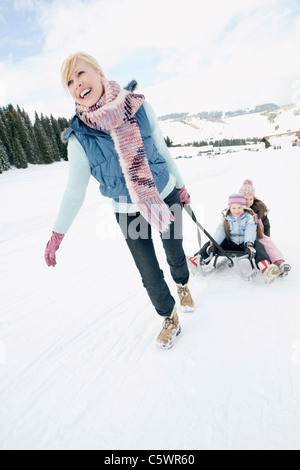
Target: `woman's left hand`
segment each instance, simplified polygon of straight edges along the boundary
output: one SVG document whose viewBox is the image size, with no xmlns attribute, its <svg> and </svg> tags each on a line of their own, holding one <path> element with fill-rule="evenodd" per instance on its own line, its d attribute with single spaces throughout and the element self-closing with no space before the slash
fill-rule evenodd
<svg viewBox="0 0 300 470">
<path fill-rule="evenodd" d="M 184 206 L 185 204 L 188 205 L 190 204 L 190 196 L 188 192 L 187 191 L 185 186 L 184 185 L 181 189 L 177 189 L 182 205 Z"/>
</svg>

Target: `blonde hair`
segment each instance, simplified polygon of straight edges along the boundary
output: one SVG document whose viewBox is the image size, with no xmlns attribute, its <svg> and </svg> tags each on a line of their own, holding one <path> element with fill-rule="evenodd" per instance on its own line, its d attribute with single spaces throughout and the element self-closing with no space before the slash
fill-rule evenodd
<svg viewBox="0 0 300 470">
<path fill-rule="evenodd" d="M 92 56 L 84 52 L 77 52 L 69 55 L 63 62 L 61 68 L 61 77 L 63 85 L 67 89 L 69 78 L 75 66 L 76 60 L 83 60 L 97 72 L 100 72 L 102 76 L 104 76 L 103 72 L 97 60 Z"/>
</svg>

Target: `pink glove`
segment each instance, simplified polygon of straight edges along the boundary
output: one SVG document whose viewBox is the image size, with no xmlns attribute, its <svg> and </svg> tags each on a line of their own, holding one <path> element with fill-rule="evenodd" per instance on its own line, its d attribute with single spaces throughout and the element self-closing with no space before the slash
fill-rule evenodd
<svg viewBox="0 0 300 470">
<path fill-rule="evenodd" d="M 185 186 L 184 185 L 181 189 L 177 189 L 181 202 L 184 207 L 185 203 L 186 205 L 190 204 L 190 196 L 187 191 Z"/>
<path fill-rule="evenodd" d="M 64 237 L 64 234 L 59 234 L 55 232 L 52 232 L 52 236 L 50 240 L 47 244 L 45 251 L 45 260 L 48 266 L 53 266 L 53 267 L 57 264 L 56 261 L 56 252 L 59 248 L 60 244 Z"/>
</svg>

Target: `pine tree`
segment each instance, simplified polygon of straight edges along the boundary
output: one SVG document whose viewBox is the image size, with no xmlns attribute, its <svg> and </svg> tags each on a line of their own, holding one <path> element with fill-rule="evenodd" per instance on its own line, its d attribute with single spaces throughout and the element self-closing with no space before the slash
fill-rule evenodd
<svg viewBox="0 0 300 470">
<path fill-rule="evenodd" d="M 8 129 L 9 125 L 5 114 L 2 108 L 0 108 L 0 142 L 4 145 L 10 164 L 14 164 L 13 163 L 12 140 Z"/>
<path fill-rule="evenodd" d="M 0 141 L 0 173 L 4 172 L 2 171 L 6 171 L 10 168 L 9 159 L 6 150 L 3 144 Z"/>
<path fill-rule="evenodd" d="M 44 129 L 41 123 L 39 116 L 35 112 L 35 119 L 34 128 L 37 141 L 37 143 L 39 150 L 40 162 L 45 164 L 49 164 L 54 162 L 53 153 L 51 149 L 51 143 L 49 139 L 48 139 Z"/>
<path fill-rule="evenodd" d="M 26 151 L 22 144 L 22 124 L 19 117 L 17 112 L 13 106 L 13 105 L 9 104 L 5 109 L 5 113 L 8 125 L 7 127 L 10 137 L 12 145 L 12 164 L 19 168 L 27 168 L 28 164 L 26 155 Z"/>
<path fill-rule="evenodd" d="M 62 135 L 67 128 L 68 128 L 70 124 L 70 120 L 65 119 L 67 118 L 63 118 L 59 117 L 57 121 L 60 131 L 60 139 L 62 142 Z M 61 158 L 67 161 L 68 160 L 68 156 L 67 147 L 66 143 L 62 143 L 61 152 Z"/>
<path fill-rule="evenodd" d="M 28 163 L 27 163 L 25 151 L 24 151 L 17 135 L 16 134 L 13 138 L 13 144 L 12 142 L 14 165 L 18 168 L 26 168 L 28 167 Z"/>
<path fill-rule="evenodd" d="M 62 141 L 61 137 L 62 131 L 59 124 L 59 121 L 54 118 L 52 114 L 50 116 L 50 121 L 53 132 L 55 139 L 59 152 L 60 158 L 66 159 L 65 150 L 66 152 L 66 146 Z"/>
<path fill-rule="evenodd" d="M 27 163 L 29 161 L 35 164 L 35 162 L 32 158 L 33 149 L 30 143 L 30 140 L 21 116 L 17 110 L 10 104 L 6 109 L 6 116 L 9 126 L 8 130 L 11 138 L 13 154 L 12 159 L 12 164 L 14 164 L 19 168 L 24 168 L 28 166 Z M 21 145 L 23 152 L 19 149 Z"/>
<path fill-rule="evenodd" d="M 19 140 L 25 153 L 28 163 L 35 164 L 37 163 L 37 157 L 36 150 L 33 143 L 31 138 L 27 127 L 20 113 L 16 112 L 15 121 L 15 129 L 18 135 Z"/>
<path fill-rule="evenodd" d="M 51 127 L 51 122 L 49 118 L 47 116 L 45 117 L 42 113 L 40 121 L 42 126 L 49 141 L 51 154 L 52 154 L 53 161 L 60 161 L 60 154 L 58 145 L 56 139 L 55 133 L 52 126 Z"/>
<path fill-rule="evenodd" d="M 15 116 L 16 112 L 13 106 L 14 105 L 9 104 L 5 109 L 4 107 L 4 111 L 6 119 L 6 128 L 9 136 L 12 142 L 14 135 L 14 128 L 15 128 L 14 124 L 15 120 Z"/>
<path fill-rule="evenodd" d="M 27 113 L 23 110 L 22 110 L 17 106 L 18 119 L 20 120 L 20 138 L 24 149 L 26 153 L 28 162 L 32 164 L 36 164 L 40 163 L 39 160 L 39 154 L 35 134 L 31 121 Z"/>
</svg>

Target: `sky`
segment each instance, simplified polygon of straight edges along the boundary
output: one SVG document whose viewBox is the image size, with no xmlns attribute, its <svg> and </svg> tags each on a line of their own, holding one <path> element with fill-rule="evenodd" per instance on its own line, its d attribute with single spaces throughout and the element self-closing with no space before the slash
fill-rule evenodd
<svg viewBox="0 0 300 470">
<path fill-rule="evenodd" d="M 159 116 L 177 112 L 228 111 L 270 102 L 279 105 L 300 102 L 300 0 L 183 0 L 0 0 L 0 106 L 11 104 L 24 108 L 32 118 L 35 111 L 48 115 L 71 117 L 74 113 L 74 102 L 62 85 L 60 78 L 61 63 L 71 52 L 84 51 L 96 57 L 108 79 L 117 81 L 124 87 L 133 77 L 138 83 L 138 91 L 144 94 Z"/>
</svg>

